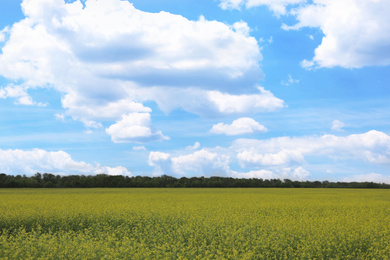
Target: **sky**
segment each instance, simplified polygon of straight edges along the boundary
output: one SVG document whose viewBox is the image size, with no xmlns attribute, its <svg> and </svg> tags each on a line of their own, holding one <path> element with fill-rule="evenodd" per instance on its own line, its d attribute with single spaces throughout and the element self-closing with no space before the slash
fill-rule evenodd
<svg viewBox="0 0 390 260">
<path fill-rule="evenodd" d="M 131 1 L 107 0 L 0 0 L 0 173 L 31 176 L 38 172 L 64 175 L 77 174 L 82 175 L 101 174 L 136 176 L 159 176 L 164 174 L 176 177 L 221 176 L 225 177 L 333 181 L 367 181 L 390 183 L 390 38 L 390 0 L 137 0 Z"/>
</svg>

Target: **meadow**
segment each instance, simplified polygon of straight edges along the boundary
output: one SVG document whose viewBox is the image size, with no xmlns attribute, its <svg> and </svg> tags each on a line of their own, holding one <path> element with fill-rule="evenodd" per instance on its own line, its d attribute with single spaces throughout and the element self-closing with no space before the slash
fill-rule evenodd
<svg viewBox="0 0 390 260">
<path fill-rule="evenodd" d="M 92 189 L 0 189 L 0 259 L 390 259 L 390 190 L 324 189 L 215 189 L 207 188 L 181 189 L 159 188 L 147 189 L 127 189 L 96 188 Z"/>
</svg>

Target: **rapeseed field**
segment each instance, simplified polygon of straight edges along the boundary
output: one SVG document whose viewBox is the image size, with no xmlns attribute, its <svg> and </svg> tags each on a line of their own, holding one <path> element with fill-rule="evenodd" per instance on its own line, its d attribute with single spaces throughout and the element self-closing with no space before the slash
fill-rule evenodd
<svg viewBox="0 0 390 260">
<path fill-rule="evenodd" d="M 0 259 L 390 259 L 390 190 L 314 189 L 0 189 Z"/>
</svg>

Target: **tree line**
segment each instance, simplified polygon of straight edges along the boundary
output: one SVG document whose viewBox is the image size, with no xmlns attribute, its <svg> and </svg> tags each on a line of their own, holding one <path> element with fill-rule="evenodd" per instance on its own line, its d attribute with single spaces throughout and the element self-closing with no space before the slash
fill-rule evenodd
<svg viewBox="0 0 390 260">
<path fill-rule="evenodd" d="M 165 175 L 156 177 L 138 176 L 128 177 L 130 176 L 114 176 L 105 174 L 91 175 L 70 175 L 66 176 L 56 175 L 49 173 L 37 173 L 33 176 L 19 175 L 9 175 L 2 173 L 0 175 L 0 188 L 87 188 L 110 187 L 114 188 L 123 187 L 134 188 L 139 187 L 147 188 L 151 187 L 160 188 L 166 187 L 189 188 L 246 188 L 320 188 L 390 188 L 390 184 L 369 182 L 341 182 L 319 181 L 295 181 L 288 179 L 271 179 L 251 178 L 247 179 L 243 178 L 221 177 L 193 177 L 189 178 L 185 177 L 177 178 Z"/>
</svg>

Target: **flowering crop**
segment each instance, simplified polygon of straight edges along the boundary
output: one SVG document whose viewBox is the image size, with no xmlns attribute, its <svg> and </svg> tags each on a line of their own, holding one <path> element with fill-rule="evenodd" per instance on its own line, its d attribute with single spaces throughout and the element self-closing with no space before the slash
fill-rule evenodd
<svg viewBox="0 0 390 260">
<path fill-rule="evenodd" d="M 0 259 L 390 259 L 390 190 L 302 189 L 4 189 L 0 190 Z"/>
</svg>

